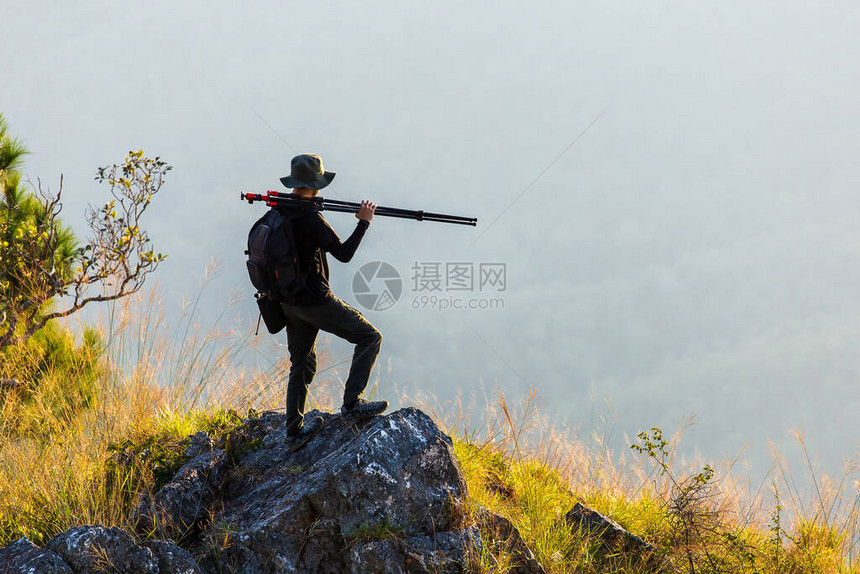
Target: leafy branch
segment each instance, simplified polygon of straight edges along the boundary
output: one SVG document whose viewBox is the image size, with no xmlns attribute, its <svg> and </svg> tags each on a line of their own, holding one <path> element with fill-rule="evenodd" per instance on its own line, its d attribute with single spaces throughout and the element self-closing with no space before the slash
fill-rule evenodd
<svg viewBox="0 0 860 574">
<path fill-rule="evenodd" d="M 77 246 L 73 236 L 61 223 L 63 179 L 56 195 L 43 191 L 40 182 L 35 188 L 36 194 L 25 193 L 16 185 L 3 185 L 3 202 L 0 206 L 0 348 L 27 339 L 52 320 L 77 312 L 89 303 L 114 300 L 137 292 L 143 285 L 145 279 L 166 256 L 153 250 L 148 234 L 141 226 L 141 218 L 155 196 L 161 189 L 169 166 L 158 157 L 149 158 L 141 150 L 130 152 L 123 162 L 98 169 L 95 180 L 110 186 L 111 200 L 99 208 L 89 207 L 86 217 L 91 233 L 86 245 Z M 50 310 L 50 302 L 57 299 L 62 303 L 59 310 Z"/>
</svg>

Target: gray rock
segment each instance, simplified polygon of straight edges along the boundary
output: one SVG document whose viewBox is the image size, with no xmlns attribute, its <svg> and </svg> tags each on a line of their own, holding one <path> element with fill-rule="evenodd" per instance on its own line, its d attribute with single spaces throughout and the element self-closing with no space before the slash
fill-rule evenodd
<svg viewBox="0 0 860 574">
<path fill-rule="evenodd" d="M 22 538 L 0 549 L 0 574 L 23 574 L 27 573 L 40 574 L 73 574 L 72 570 L 56 552 L 38 547 L 26 538 Z"/>
<path fill-rule="evenodd" d="M 481 529 L 488 537 L 497 550 L 501 550 L 508 554 L 513 560 L 510 569 L 511 574 L 546 574 L 544 569 L 524 540 L 518 530 L 508 519 L 482 508 L 476 517 Z"/>
<path fill-rule="evenodd" d="M 355 574 L 440 574 L 464 572 L 471 557 L 470 553 L 480 554 L 481 540 L 477 526 L 458 531 L 438 533 L 432 536 L 423 536 L 375 541 L 355 544 L 350 551 L 350 573 Z"/>
<path fill-rule="evenodd" d="M 156 574 L 203 574 L 190 553 L 169 541 L 153 540 L 140 547 L 125 531 L 118 528 L 107 528 L 98 525 L 74 527 L 48 541 L 47 548 L 39 548 L 24 537 L 0 550 L 0 574 L 71 574 L 97 572 L 108 572 Z"/>
<path fill-rule="evenodd" d="M 453 456 L 451 440 L 422 412 L 412 408 L 355 423 L 334 415 L 312 412 L 308 416 L 321 415 L 327 420 L 321 433 L 299 452 L 289 453 L 283 415 L 268 414 L 258 423 L 261 446 L 237 460 L 237 467 L 229 471 L 218 507 L 204 536 L 202 552 L 208 552 L 213 567 L 248 572 L 344 572 L 354 568 L 347 548 L 352 540 L 391 532 L 411 540 L 453 530 L 456 506 L 465 494 L 465 483 Z"/>
<path fill-rule="evenodd" d="M 203 571 L 198 566 L 190 552 L 177 546 L 172 541 L 158 540 L 151 540 L 144 545 L 151 550 L 157 561 L 159 574 L 202 574 Z"/>
<path fill-rule="evenodd" d="M 645 552 L 649 553 L 655 550 L 653 546 L 639 537 L 628 532 L 612 519 L 578 502 L 572 510 L 566 514 L 565 519 L 568 525 L 576 532 L 598 537 L 608 547 L 614 550 Z"/>
<path fill-rule="evenodd" d="M 565 520 L 574 533 L 597 537 L 608 553 L 620 553 L 631 559 L 637 559 L 639 563 L 637 567 L 644 572 L 667 572 L 672 571 L 671 564 L 667 559 L 659 555 L 654 546 L 641 538 L 627 531 L 612 519 L 578 502 L 566 515 Z"/>
<path fill-rule="evenodd" d="M 108 528 L 98 525 L 73 527 L 53 538 L 47 544 L 47 548 L 58 554 L 75 572 L 115 571 L 127 574 L 157 574 L 159 570 L 156 558 L 150 549 L 138 546 L 128 533 L 117 527 Z"/>
<path fill-rule="evenodd" d="M 200 455 L 214 450 L 214 444 L 208 433 L 204 431 L 200 431 L 190 436 L 185 441 L 186 447 L 185 445 L 184 455 L 190 459 L 192 459 Z"/>
<path fill-rule="evenodd" d="M 160 536 L 182 538 L 193 532 L 201 520 L 208 517 L 209 510 L 217 495 L 226 470 L 227 462 L 226 455 L 223 450 L 204 451 L 184 465 L 170 482 L 153 495 L 145 493 L 139 497 L 133 520 L 137 523 L 138 532 L 145 534 L 153 532 Z"/>
</svg>

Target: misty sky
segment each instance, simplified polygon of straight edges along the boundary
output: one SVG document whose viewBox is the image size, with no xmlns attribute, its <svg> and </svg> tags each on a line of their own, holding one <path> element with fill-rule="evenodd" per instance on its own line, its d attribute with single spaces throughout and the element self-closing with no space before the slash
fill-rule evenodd
<svg viewBox="0 0 860 574">
<path fill-rule="evenodd" d="M 501 2 L 259 2 L 241 8 L 225 2 L 149 2 L 121 8 L 112 2 L 5 2 L 0 19 L 0 110 L 31 151 L 25 173 L 54 188 L 65 174 L 65 221 L 83 231 L 85 205 L 103 201 L 106 192 L 93 181 L 95 170 L 140 147 L 175 166 L 147 224 L 156 247 L 170 255 L 157 275 L 169 301 L 195 296 L 207 261 L 215 256 L 223 267 L 204 307 L 214 316 L 234 289 L 246 296 L 232 314 L 243 325 L 257 319 L 242 256 L 249 226 L 264 210 L 239 202 L 239 192 L 278 189 L 294 152 L 317 152 L 338 176 L 326 196 L 480 217 L 478 228 L 377 218 L 352 263 L 332 263 L 335 292 L 353 305 L 352 276 L 367 261 L 389 261 L 404 278 L 404 296 L 391 310 L 365 313 L 383 332 L 384 389 L 421 388 L 445 398 L 479 389 L 502 389 L 514 397 L 534 384 L 554 415 L 587 433 L 595 410 L 609 416 L 616 444 L 655 424 L 672 430 L 686 414 L 698 417 L 685 445 L 712 460 L 747 447 L 755 469 L 766 467 L 768 439 L 791 451 L 791 428 L 803 427 L 814 455 L 832 473 L 857 452 L 860 255 L 860 73 L 858 69 L 860 6 L 852 2 Z M 414 310 L 413 263 L 505 263 L 504 309 L 449 311 Z M 355 224 L 349 214 L 326 217 L 344 238 Z M 350 351 L 334 342 L 333 355 Z"/>
</svg>

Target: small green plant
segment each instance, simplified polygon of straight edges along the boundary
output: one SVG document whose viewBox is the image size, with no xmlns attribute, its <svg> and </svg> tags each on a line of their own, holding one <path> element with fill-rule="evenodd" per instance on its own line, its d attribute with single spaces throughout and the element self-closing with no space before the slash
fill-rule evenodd
<svg viewBox="0 0 860 574">
<path fill-rule="evenodd" d="M 307 470 L 305 466 L 297 464 L 288 464 L 282 467 L 282 471 L 290 475 L 295 476 L 301 474 Z"/>
<path fill-rule="evenodd" d="M 652 427 L 650 433 L 645 431 L 640 432 L 637 436 L 641 444 L 633 444 L 630 448 L 641 454 L 644 454 L 651 458 L 658 466 L 661 476 L 670 472 L 670 468 L 668 463 L 670 443 L 664 439 L 662 429 L 658 427 Z"/>
<path fill-rule="evenodd" d="M 350 532 L 346 533 L 344 537 L 347 541 L 347 546 L 350 547 L 358 544 L 376 541 L 388 540 L 402 537 L 405 530 L 403 526 L 394 523 L 385 518 L 380 521 L 368 522 L 360 525 Z"/>
<path fill-rule="evenodd" d="M 638 434 L 639 443 L 630 446 L 633 450 L 650 458 L 655 464 L 661 477 L 665 476 L 669 482 L 664 501 L 664 513 L 665 526 L 662 543 L 664 550 L 668 555 L 676 557 L 677 565 L 690 574 L 705 572 L 711 573 L 754 572 L 758 571 L 756 563 L 758 557 L 754 547 L 748 543 L 742 529 L 731 527 L 718 506 L 719 486 L 714 480 L 715 471 L 710 464 L 705 464 L 700 472 L 684 477 L 677 477 L 670 464 L 672 446 L 664 437 L 660 427 L 653 427 L 649 432 L 643 431 Z"/>
<path fill-rule="evenodd" d="M 168 434 L 158 434 L 154 435 L 144 435 L 110 444 L 107 451 L 113 455 L 107 462 L 108 469 L 112 471 L 119 465 L 123 467 L 136 467 L 145 470 L 151 479 L 151 490 L 156 492 L 173 478 L 177 471 L 190 459 L 180 448 L 181 441 L 178 437 Z"/>
<path fill-rule="evenodd" d="M 243 419 L 235 411 L 228 409 L 217 409 L 211 412 L 199 411 L 186 414 L 172 413 L 164 413 L 151 428 L 140 432 L 128 438 L 110 444 L 107 449 L 112 455 L 107 465 L 137 466 L 144 469 L 150 474 L 152 491 L 156 492 L 174 477 L 177 471 L 191 458 L 184 447 L 188 436 L 201 431 L 206 433 L 213 444 L 219 444 L 226 447 L 229 455 L 232 435 L 243 424 Z M 251 443 L 244 446 L 246 450 L 255 446 Z"/>
<path fill-rule="evenodd" d="M 208 528 L 203 541 L 203 545 L 210 560 L 219 565 L 224 554 L 233 546 L 233 537 L 238 531 L 234 524 L 226 520 L 210 515 L 210 527 Z M 230 573 L 236 570 L 230 569 Z"/>
<path fill-rule="evenodd" d="M 770 514 L 770 522 L 768 529 L 770 534 L 769 543 L 769 552 L 771 567 L 776 571 L 780 570 L 783 552 L 783 540 L 782 513 L 783 508 L 781 502 L 779 488 L 777 482 L 773 481 L 772 486 L 772 490 L 775 503 L 773 509 Z"/>
<path fill-rule="evenodd" d="M 202 411 L 197 413 L 194 425 L 198 431 L 203 431 L 209 434 L 213 441 L 218 442 L 226 438 L 237 430 L 243 423 L 243 418 L 239 413 L 232 409 L 222 408 L 217 408 L 211 411 Z M 249 409 L 245 418 L 249 419 L 258 417 L 259 413 L 253 409 Z"/>
</svg>

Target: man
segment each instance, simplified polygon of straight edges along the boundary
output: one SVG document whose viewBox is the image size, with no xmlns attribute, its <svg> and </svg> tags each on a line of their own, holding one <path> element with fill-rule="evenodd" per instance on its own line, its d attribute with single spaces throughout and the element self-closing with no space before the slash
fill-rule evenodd
<svg viewBox="0 0 860 574">
<path fill-rule="evenodd" d="M 356 215 L 358 222 L 351 235 L 343 242 L 313 206 L 286 206 L 278 208 L 292 223 L 300 271 L 305 275 L 305 285 L 290 303 L 281 303 L 286 320 L 286 328 L 291 365 L 287 389 L 287 435 L 292 440 L 298 440 L 316 432 L 323 422 L 321 418 L 303 423 L 308 388 L 316 372 L 315 340 L 320 329 L 352 342 L 355 347 L 349 374 L 345 384 L 341 413 L 344 418 L 357 419 L 378 415 L 389 407 L 386 401 L 366 401 L 360 397 L 367 384 L 381 345 L 382 335 L 356 310 L 333 295 L 329 285 L 328 253 L 341 262 L 351 261 L 373 217 L 376 205 L 365 199 Z M 292 158 L 290 175 L 280 178 L 284 186 L 293 189 L 293 195 L 312 199 L 333 180 L 336 173 L 324 170 L 321 158 L 315 154 L 302 154 Z"/>
</svg>

